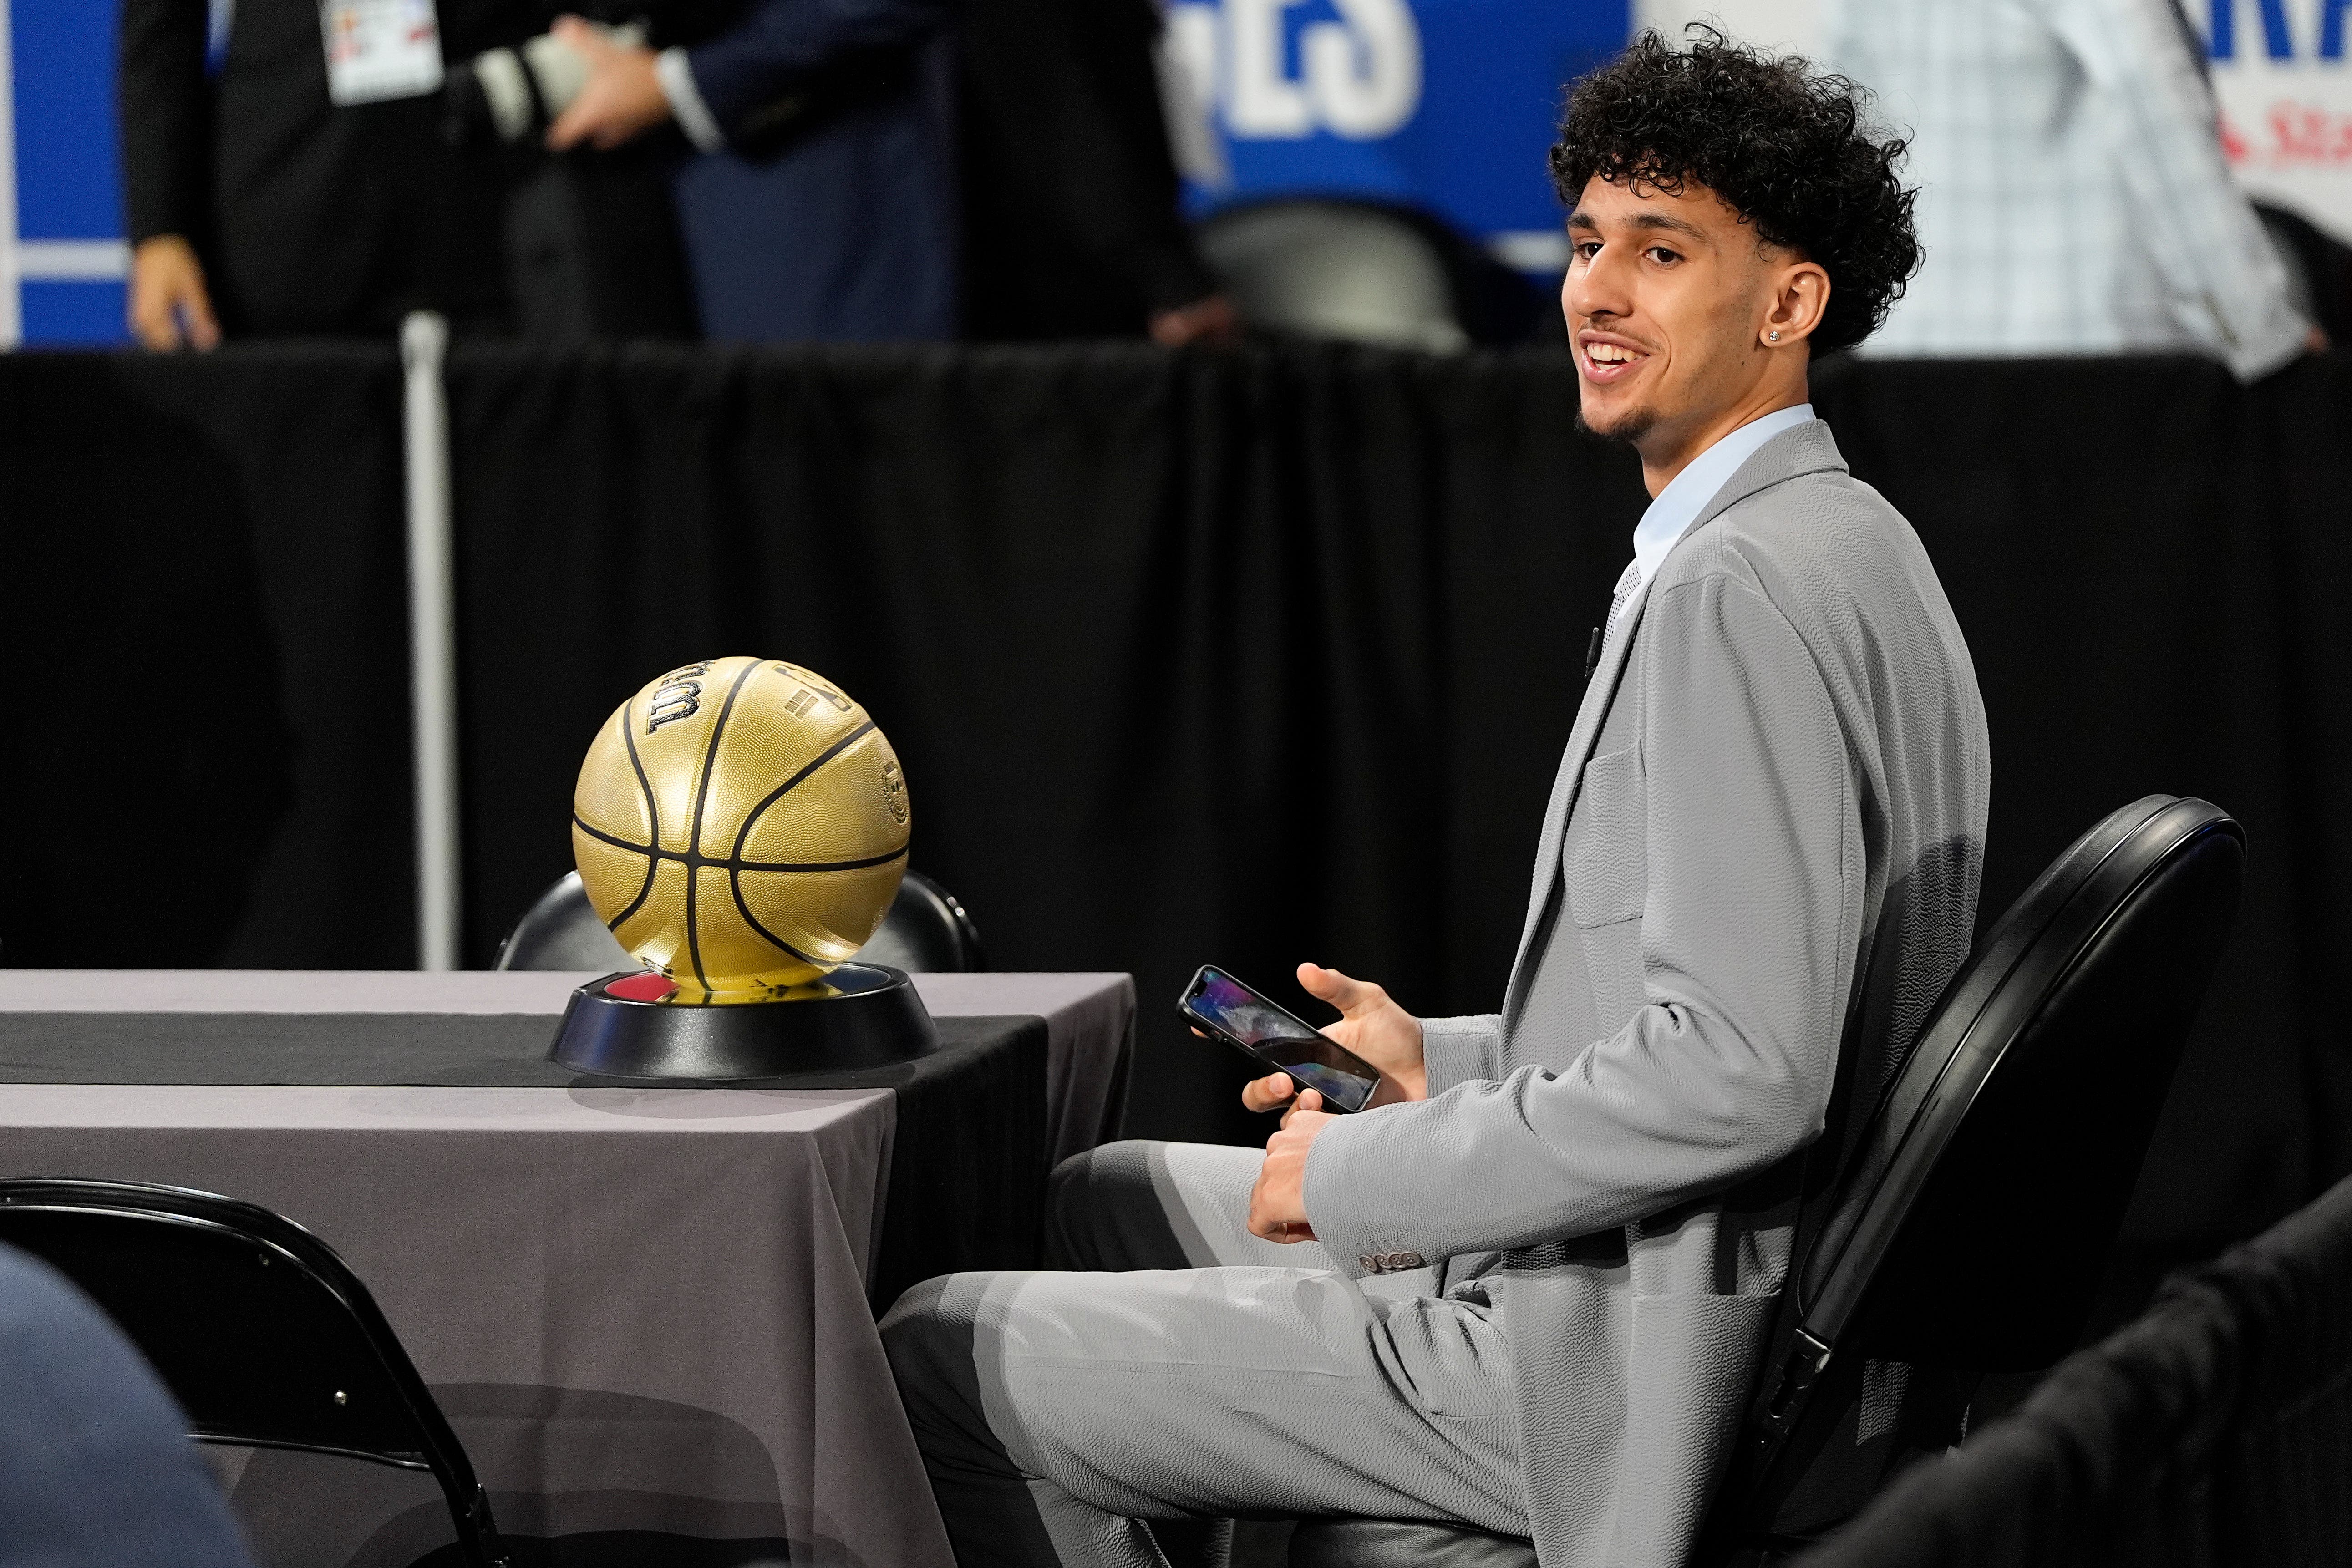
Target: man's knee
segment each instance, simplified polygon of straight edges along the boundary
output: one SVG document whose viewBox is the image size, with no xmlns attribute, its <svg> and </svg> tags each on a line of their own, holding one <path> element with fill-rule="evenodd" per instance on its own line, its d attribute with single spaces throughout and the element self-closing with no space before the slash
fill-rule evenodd
<svg viewBox="0 0 2352 1568">
<path fill-rule="evenodd" d="M 979 1413 L 979 1392 L 973 1352 L 978 1291 L 958 1289 L 963 1276 L 945 1276 L 924 1281 L 907 1289 L 877 1324 L 887 1359 L 911 1417 L 920 1421 L 934 1411 L 954 1417 L 961 1409 Z"/>
<path fill-rule="evenodd" d="M 1128 1140 L 1101 1146 L 1066 1158 L 1048 1177 L 1044 1262 L 1050 1269 L 1118 1270 L 1185 1268 L 1190 1262 L 1171 1223 L 1154 1180 L 1154 1152 L 1160 1146 L 1150 1141 Z"/>
<path fill-rule="evenodd" d="M 959 1274 L 929 1279 L 908 1289 L 877 1324 L 908 1418 L 928 1465 L 934 1472 L 1008 1476 L 1018 1472 L 985 1413 L 976 1354 L 978 1313 L 990 1275 Z"/>
<path fill-rule="evenodd" d="M 908 1289 L 878 1323 L 881 1337 L 958 1563 L 980 1568 L 1054 1563 L 1062 1561 L 1038 1510 L 1031 1477 L 1013 1458 L 990 1424 L 983 1405 L 978 1361 L 980 1316 L 993 1274 L 961 1274 L 933 1279 Z"/>
</svg>

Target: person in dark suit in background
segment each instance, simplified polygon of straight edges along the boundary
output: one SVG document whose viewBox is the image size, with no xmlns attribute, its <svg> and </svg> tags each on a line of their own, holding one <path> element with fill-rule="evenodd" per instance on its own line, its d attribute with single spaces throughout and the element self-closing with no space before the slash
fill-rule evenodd
<svg viewBox="0 0 2352 1568">
<path fill-rule="evenodd" d="M 1179 190 L 1153 58 L 1162 20 L 1153 0 L 965 0 L 961 30 L 967 335 L 988 340 L 1149 335 L 1166 345 L 1223 340 L 1236 333 L 1238 317 L 1197 252 L 1178 210 Z"/>
<path fill-rule="evenodd" d="M 460 155 L 442 135 L 436 59 L 432 82 L 406 95 L 337 104 L 331 96 L 320 5 L 314 0 L 238 0 L 218 77 L 208 79 L 205 0 L 123 0 L 120 46 L 120 104 L 128 230 L 133 251 L 128 310 L 133 333 L 150 348 L 212 347 L 224 333 L 386 333 L 411 308 L 439 308 L 459 325 L 497 319 L 503 310 L 498 167 Z M 438 45 L 453 59 L 529 37 L 544 24 L 546 12 L 519 0 L 439 0 Z"/>
<path fill-rule="evenodd" d="M 704 333 L 718 340 L 751 342 L 940 340 L 957 333 L 956 212 L 945 0 L 756 0 L 701 44 L 656 50 L 607 38 L 576 17 L 559 20 L 554 34 L 587 60 L 588 80 L 547 133 L 551 148 L 616 148 L 671 121 L 703 155 L 680 167 L 672 183 Z"/>
<path fill-rule="evenodd" d="M 1169 345 L 1231 337 L 1238 320 L 1195 251 L 1181 216 L 1153 58 L 1160 21 L 1150 0 L 967 0 L 954 11 L 954 79 L 946 79 L 945 0 L 761 0 L 701 47 L 660 52 L 615 45 L 569 21 L 558 33 L 592 59 L 590 84 L 551 130 L 551 145 L 614 147 L 672 119 L 708 153 L 678 179 L 680 215 L 709 334 L 726 339 L 947 337 L 957 293 L 964 336 L 1014 340 L 1146 335 Z M 894 51 L 914 50 L 914 69 L 896 96 L 887 90 Z M 788 150 L 759 159 L 781 139 Z"/>
</svg>

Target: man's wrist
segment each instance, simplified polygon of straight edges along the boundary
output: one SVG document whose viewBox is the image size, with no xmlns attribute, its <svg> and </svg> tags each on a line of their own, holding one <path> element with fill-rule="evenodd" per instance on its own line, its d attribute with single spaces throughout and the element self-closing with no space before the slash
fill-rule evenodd
<svg viewBox="0 0 2352 1568">
<path fill-rule="evenodd" d="M 1381 1074 L 1381 1082 L 1372 1098 L 1367 1102 L 1366 1110 L 1384 1105 L 1425 1100 L 1427 1097 L 1427 1078 L 1425 1065 L 1417 1065 L 1412 1068 Z"/>
<path fill-rule="evenodd" d="M 673 117 L 692 144 L 704 153 L 716 153 L 726 146 L 724 132 L 702 96 L 694 77 L 690 58 L 686 49 L 675 47 L 661 51 L 655 58 L 655 76 Z"/>
</svg>

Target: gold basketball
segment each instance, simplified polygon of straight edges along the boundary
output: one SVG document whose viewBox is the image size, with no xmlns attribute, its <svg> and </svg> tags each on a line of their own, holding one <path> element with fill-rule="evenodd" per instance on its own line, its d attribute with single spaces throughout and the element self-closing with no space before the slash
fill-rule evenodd
<svg viewBox="0 0 2352 1568">
<path fill-rule="evenodd" d="M 591 903 L 626 949 L 686 991 L 716 1001 L 751 1000 L 818 980 L 866 943 L 887 911 L 906 866 L 911 816 L 903 774 L 889 742 L 860 706 L 819 675 L 789 663 L 733 656 L 685 666 L 651 682 L 614 712 L 588 751 L 575 790 L 572 837 L 576 862 Z"/>
</svg>

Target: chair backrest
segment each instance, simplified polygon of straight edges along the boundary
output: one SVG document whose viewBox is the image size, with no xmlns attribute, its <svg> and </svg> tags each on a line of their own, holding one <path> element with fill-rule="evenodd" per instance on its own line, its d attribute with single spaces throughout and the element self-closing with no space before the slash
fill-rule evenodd
<svg viewBox="0 0 2352 1568">
<path fill-rule="evenodd" d="M 578 872 L 567 872 L 544 890 L 503 940 L 493 967 L 498 970 L 614 972 L 636 968 L 636 962 L 593 911 Z"/>
<path fill-rule="evenodd" d="M 1198 234 L 1202 252 L 1249 324 L 1308 336 L 1439 353 L 1457 353 L 1471 346 L 1444 255 L 1417 226 L 1376 206 L 1330 200 L 1284 200 L 1229 209 L 1208 219 Z"/>
<path fill-rule="evenodd" d="M 1858 1368 L 1870 1356 L 1967 1373 L 2037 1370 L 2059 1361 L 2079 1340 L 2186 1038 L 2235 915 L 2242 868 L 2243 831 L 2228 815 L 2202 800 L 2152 795 L 2113 813 L 2077 841 L 2003 914 L 1955 979 L 1873 1113 L 1795 1269 L 1789 1330 L 1768 1353 L 1765 1384 L 1741 1434 L 1722 1510 L 1754 1526 L 1795 1492 L 1859 1393 Z"/>
<path fill-rule="evenodd" d="M 957 900 L 932 880 L 911 869 L 904 876 L 885 921 L 856 955 L 858 961 L 885 965 L 911 973 L 982 971 L 987 967 L 976 925 Z"/>
<path fill-rule="evenodd" d="M 986 966 L 975 925 L 958 901 L 934 881 L 911 869 L 905 874 L 883 923 L 856 958 L 910 972 L 977 971 Z M 610 972 L 635 968 L 636 963 L 595 914 L 576 871 L 553 882 L 525 914 L 502 944 L 495 967 L 501 970 Z"/>
<path fill-rule="evenodd" d="M 63 1178 L 0 1180 L 0 1239 L 45 1260 L 96 1301 L 153 1366 L 189 1418 L 192 1436 L 200 1441 L 314 1451 L 431 1472 L 442 1488 L 467 1563 L 487 1568 L 506 1561 L 486 1497 L 459 1443 L 366 1288 L 331 1247 L 303 1227 L 258 1205 L 185 1188 Z"/>
</svg>

